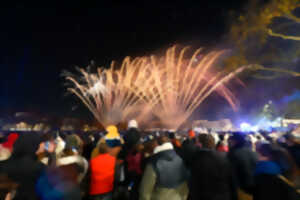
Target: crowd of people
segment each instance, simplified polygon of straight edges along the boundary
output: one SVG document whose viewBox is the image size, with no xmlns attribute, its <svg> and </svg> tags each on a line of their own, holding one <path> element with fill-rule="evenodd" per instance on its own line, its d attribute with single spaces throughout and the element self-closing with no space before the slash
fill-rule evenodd
<svg viewBox="0 0 300 200">
<path fill-rule="evenodd" d="M 0 137 L 0 199 L 11 200 L 78 200 L 82 199 L 105 200 L 124 200 L 128 199 L 137 200 L 246 200 L 250 199 L 259 200 L 271 199 L 300 200 L 300 130 L 296 129 L 285 134 L 253 133 L 234 132 L 230 133 L 197 133 L 191 130 L 186 133 L 177 133 L 173 131 L 147 132 L 140 131 L 134 119 L 129 124 L 128 129 L 120 134 L 119 130 L 113 125 L 107 127 L 104 133 L 80 134 L 49 133 L 45 134 L 35 133 L 11 133 Z"/>
</svg>

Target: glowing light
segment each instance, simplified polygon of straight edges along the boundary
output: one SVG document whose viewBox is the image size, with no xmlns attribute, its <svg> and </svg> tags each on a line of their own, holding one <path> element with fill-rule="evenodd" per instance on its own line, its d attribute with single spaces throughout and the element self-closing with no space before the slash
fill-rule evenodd
<svg viewBox="0 0 300 200">
<path fill-rule="evenodd" d="M 248 123 L 244 122 L 240 124 L 240 129 L 245 132 L 247 132 L 251 131 L 251 125 Z"/>
<path fill-rule="evenodd" d="M 256 126 L 252 126 L 251 129 L 252 132 L 258 132 L 259 130 L 259 126 L 255 125 Z"/>
<path fill-rule="evenodd" d="M 89 94 L 94 95 L 98 93 L 102 93 L 103 94 L 106 90 L 105 86 L 101 80 L 100 80 L 96 83 L 95 84 L 95 85 L 89 89 L 87 94 Z"/>
</svg>

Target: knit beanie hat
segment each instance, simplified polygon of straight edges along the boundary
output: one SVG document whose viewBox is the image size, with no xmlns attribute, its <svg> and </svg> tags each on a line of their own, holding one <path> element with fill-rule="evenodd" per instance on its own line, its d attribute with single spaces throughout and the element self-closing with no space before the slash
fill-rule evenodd
<svg viewBox="0 0 300 200">
<path fill-rule="evenodd" d="M 105 140 L 107 145 L 110 147 L 115 147 L 120 146 L 124 143 L 123 142 L 122 138 L 121 138 L 119 133 L 117 127 L 113 125 L 111 125 L 107 127 L 106 130 L 108 132 L 104 137 Z"/>
<path fill-rule="evenodd" d="M 128 123 L 128 129 L 132 128 L 136 128 L 137 129 L 138 128 L 138 124 L 136 120 L 130 120 Z"/>
<path fill-rule="evenodd" d="M 195 138 L 196 135 L 194 131 L 192 130 L 191 129 L 188 133 L 189 138 L 191 139 Z"/>
<path fill-rule="evenodd" d="M 6 142 L 5 142 L 1 145 L 5 148 L 7 148 L 11 153 L 13 149 L 13 146 L 16 140 L 18 139 L 19 135 L 16 133 L 10 133 L 7 138 Z"/>
</svg>

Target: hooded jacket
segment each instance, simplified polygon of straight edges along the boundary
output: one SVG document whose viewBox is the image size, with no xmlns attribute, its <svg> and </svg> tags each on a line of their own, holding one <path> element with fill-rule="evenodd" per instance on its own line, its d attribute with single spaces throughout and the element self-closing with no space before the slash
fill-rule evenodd
<svg viewBox="0 0 300 200">
<path fill-rule="evenodd" d="M 45 166 L 40 162 L 39 162 L 35 153 L 39 147 L 39 145 L 41 142 L 41 137 L 37 134 L 31 133 L 27 133 L 22 135 L 18 138 L 14 144 L 13 151 L 11 156 L 8 160 L 1 162 L 1 173 L 6 173 L 11 180 L 15 182 L 18 186 L 16 193 L 15 200 L 21 200 L 28 199 L 33 200 L 38 199 L 38 197 L 35 190 L 35 186 L 38 179 L 45 169 Z"/>
</svg>

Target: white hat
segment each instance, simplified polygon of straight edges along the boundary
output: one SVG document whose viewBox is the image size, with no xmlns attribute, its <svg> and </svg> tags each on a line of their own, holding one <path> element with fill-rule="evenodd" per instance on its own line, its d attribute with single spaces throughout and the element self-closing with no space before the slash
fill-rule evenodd
<svg viewBox="0 0 300 200">
<path fill-rule="evenodd" d="M 136 120 L 130 120 L 128 123 L 128 129 L 133 128 L 138 128 L 138 124 Z"/>
</svg>

